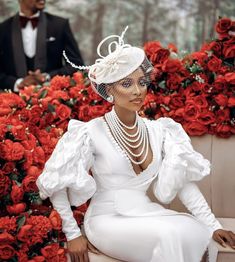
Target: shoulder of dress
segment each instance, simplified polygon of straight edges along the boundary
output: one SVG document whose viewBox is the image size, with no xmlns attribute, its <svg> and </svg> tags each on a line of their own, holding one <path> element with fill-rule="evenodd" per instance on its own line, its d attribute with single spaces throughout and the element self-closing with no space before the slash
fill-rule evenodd
<svg viewBox="0 0 235 262">
<path fill-rule="evenodd" d="M 100 125 L 102 121 L 101 122 L 101 117 L 97 117 L 99 118 L 95 118 L 87 122 L 85 122 L 75 119 L 70 119 L 69 123 L 68 124 L 68 131 L 70 132 L 76 130 L 74 131 L 80 130 L 84 130 L 82 131 L 88 132 L 94 128 Z"/>
<path fill-rule="evenodd" d="M 176 122 L 176 121 L 171 118 L 167 117 L 162 117 L 158 119 L 159 123 L 161 123 L 163 130 L 165 130 L 165 133 L 169 133 L 171 136 L 171 137 L 180 141 L 181 140 L 191 140 L 190 138 L 185 131 L 181 123 Z"/>
</svg>

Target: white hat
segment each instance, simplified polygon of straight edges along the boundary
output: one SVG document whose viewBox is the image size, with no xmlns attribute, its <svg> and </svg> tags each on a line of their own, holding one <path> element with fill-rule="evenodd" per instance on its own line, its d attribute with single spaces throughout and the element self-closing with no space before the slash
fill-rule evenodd
<svg viewBox="0 0 235 262">
<path fill-rule="evenodd" d="M 128 28 L 127 26 L 120 36 L 116 35 L 112 35 L 105 38 L 100 42 L 97 48 L 97 53 L 100 58 L 96 59 L 95 63 L 90 66 L 78 66 L 69 61 L 64 51 L 63 54 L 67 62 L 71 64 L 75 68 L 84 70 L 85 69 L 89 69 L 88 76 L 91 81 L 97 85 L 104 84 L 113 83 L 120 80 L 124 78 L 136 70 L 143 62 L 145 58 L 145 53 L 142 49 L 137 47 L 133 47 L 128 44 L 124 44 L 123 38 L 125 33 Z M 108 46 L 108 55 L 102 56 L 100 51 L 101 47 L 106 41 L 111 38 L 117 38 L 117 41 L 112 41 Z"/>
</svg>

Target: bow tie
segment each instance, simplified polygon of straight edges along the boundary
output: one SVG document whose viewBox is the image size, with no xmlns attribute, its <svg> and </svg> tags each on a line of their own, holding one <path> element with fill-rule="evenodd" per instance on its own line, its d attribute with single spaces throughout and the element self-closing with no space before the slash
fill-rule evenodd
<svg viewBox="0 0 235 262">
<path fill-rule="evenodd" d="M 32 25 L 33 29 L 35 29 L 37 27 L 39 19 L 39 17 L 35 17 L 29 18 L 24 16 L 20 16 L 20 22 L 21 28 L 25 28 L 27 23 L 30 21 Z"/>
</svg>

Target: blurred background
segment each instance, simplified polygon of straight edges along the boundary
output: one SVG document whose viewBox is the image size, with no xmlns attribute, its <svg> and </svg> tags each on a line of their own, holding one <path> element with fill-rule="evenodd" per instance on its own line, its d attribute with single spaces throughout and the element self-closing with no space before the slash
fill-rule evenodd
<svg viewBox="0 0 235 262">
<path fill-rule="evenodd" d="M 110 34 L 120 34 L 127 24 L 129 28 L 126 38 L 130 44 L 142 46 L 146 41 L 159 40 L 165 47 L 169 43 L 174 43 L 182 52 L 190 52 L 198 50 L 202 43 L 215 37 L 214 28 L 215 21 L 220 17 L 226 17 L 235 18 L 235 4 L 234 0 L 157 0 L 59 0 L 47 0 L 47 11 L 64 17 L 69 18 L 72 29 L 75 34 L 77 40 L 86 64 L 92 63 L 96 57 L 96 48 L 98 43 L 106 36 Z M 18 0 L 0 0 L 0 22 L 11 15 L 18 11 Z"/>
</svg>

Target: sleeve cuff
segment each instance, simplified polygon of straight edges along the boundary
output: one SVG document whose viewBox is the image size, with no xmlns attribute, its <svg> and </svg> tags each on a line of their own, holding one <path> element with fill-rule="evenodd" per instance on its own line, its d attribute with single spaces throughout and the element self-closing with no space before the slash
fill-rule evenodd
<svg viewBox="0 0 235 262">
<path fill-rule="evenodd" d="M 23 78 L 20 78 L 16 80 L 14 85 L 13 90 L 15 92 L 19 92 L 19 87 L 18 89 L 19 84 L 23 81 Z"/>
</svg>

